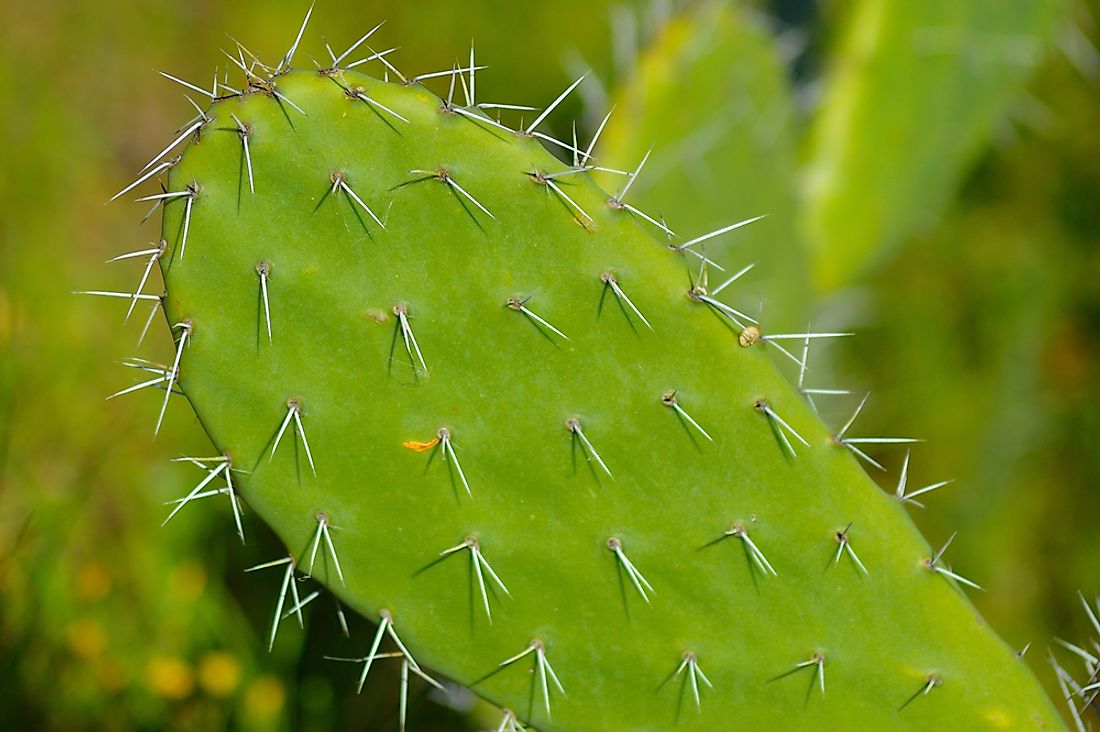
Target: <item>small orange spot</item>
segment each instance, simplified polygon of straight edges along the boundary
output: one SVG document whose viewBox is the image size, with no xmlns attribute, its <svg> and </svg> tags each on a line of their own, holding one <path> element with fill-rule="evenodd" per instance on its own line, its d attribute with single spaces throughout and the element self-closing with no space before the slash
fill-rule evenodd
<svg viewBox="0 0 1100 732">
<path fill-rule="evenodd" d="M 427 442 L 415 441 L 407 441 L 402 443 L 403 447 L 419 453 L 424 452 L 433 448 L 439 443 L 440 439 L 441 438 L 437 437 Z"/>
</svg>

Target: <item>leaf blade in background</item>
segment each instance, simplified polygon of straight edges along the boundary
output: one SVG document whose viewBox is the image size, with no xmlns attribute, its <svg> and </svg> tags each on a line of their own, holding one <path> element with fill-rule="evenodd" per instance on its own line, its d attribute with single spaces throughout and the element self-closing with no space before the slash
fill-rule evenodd
<svg viewBox="0 0 1100 732">
<path fill-rule="evenodd" d="M 814 280 L 827 292 L 843 286 L 881 260 L 906 237 L 937 218 L 977 154 L 988 144 L 1007 107 L 1020 93 L 1039 61 L 1063 11 L 1063 0 L 1000 0 L 899 2 L 864 0 L 850 15 L 845 33 L 833 55 L 820 110 L 810 126 L 803 182 L 805 197 L 801 226 L 813 257 Z"/>
<path fill-rule="evenodd" d="M 630 193 L 630 202 L 655 217 L 661 213 L 682 242 L 732 223 L 763 214 L 768 218 L 706 243 L 708 256 L 735 271 L 754 261 L 759 264 L 741 290 L 754 293 L 772 320 L 803 311 L 806 273 L 794 227 L 795 149 L 792 102 L 786 71 L 774 37 L 757 15 L 724 2 L 709 2 L 674 17 L 641 55 L 634 73 L 612 94 L 615 110 L 601 141 L 601 163 L 632 170 L 652 146 L 654 151 Z M 599 181 L 611 192 L 620 189 L 624 179 L 608 175 Z"/>
</svg>

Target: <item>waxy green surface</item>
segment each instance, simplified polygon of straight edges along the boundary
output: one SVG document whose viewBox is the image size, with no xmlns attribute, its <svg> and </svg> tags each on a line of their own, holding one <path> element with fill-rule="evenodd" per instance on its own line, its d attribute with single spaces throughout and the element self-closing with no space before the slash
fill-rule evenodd
<svg viewBox="0 0 1100 732">
<path fill-rule="evenodd" d="M 335 78 L 298 70 L 278 78 L 278 91 L 307 114 L 260 92 L 214 102 L 205 127 L 170 174 L 170 191 L 197 183 L 185 254 L 179 251 L 185 202 L 175 199 L 165 207 L 167 316 L 192 325 L 178 381 L 215 445 L 233 459 L 236 484 L 252 512 L 276 529 L 304 571 L 319 512 L 327 514 L 346 583 L 341 584 L 322 549 L 314 575 L 368 618 L 387 610 L 416 660 L 548 730 L 781 728 L 1054 729 L 1062 724 L 1029 671 L 982 621 L 958 587 L 923 564 L 932 552 L 896 500 L 880 491 L 772 364 L 765 343 L 742 349 L 729 322 L 687 294 L 699 260 L 671 251 L 652 226 L 608 205 L 608 196 L 581 174 L 555 180 L 594 221 L 582 226 L 567 203 L 527 173 L 566 170 L 537 142 L 445 110 L 430 92 L 345 72 Z M 472 535 L 512 595 L 490 589 L 492 624 L 486 617 L 468 552 L 438 556 Z M 538 638 L 568 696 L 552 688 L 549 720 L 531 657 L 497 668 Z M 789 460 L 755 401 L 762 398 L 810 443 Z M 299 399 L 316 475 L 291 427 L 271 460 L 271 446 L 290 399 Z M 418 452 L 402 444 L 428 441 L 447 427 L 473 496 L 437 450 Z M 647 605 L 606 543 L 613 536 L 654 589 Z M 670 678 L 690 650 L 709 681 L 697 710 L 686 675 Z M 721 537 L 739 521 L 778 573 L 760 574 L 737 537 Z M 393 312 L 403 302 L 428 372 L 407 353 Z M 344 193 L 329 194 L 334 171 L 387 225 L 382 229 Z M 268 261 L 272 343 L 268 342 L 256 264 Z M 837 533 L 851 522 L 850 543 L 870 572 L 866 576 L 846 554 L 836 564 Z M 565 426 L 575 417 L 612 474 L 606 475 Z M 653 326 L 652 332 L 600 280 L 608 271 Z M 443 181 L 410 171 L 442 169 L 492 214 L 492 219 Z M 534 294 L 526 306 L 570 338 L 543 329 L 505 303 Z M 248 125 L 255 193 L 250 192 L 240 136 L 231 113 Z M 660 400 L 675 388 L 679 404 L 715 439 L 709 441 Z M 811 666 L 779 678 L 816 653 L 824 654 L 825 696 Z M 344 93 L 355 86 L 408 122 Z M 734 284 L 721 298 L 745 311 Z M 763 332 L 789 330 L 793 324 L 762 324 Z M 943 683 L 921 695 L 932 673 Z"/>
</svg>

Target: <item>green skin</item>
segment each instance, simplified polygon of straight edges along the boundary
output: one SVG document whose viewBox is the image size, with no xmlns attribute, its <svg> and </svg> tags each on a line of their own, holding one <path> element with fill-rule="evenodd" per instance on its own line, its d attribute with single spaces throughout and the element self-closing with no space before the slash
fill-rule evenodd
<svg viewBox="0 0 1100 732">
<path fill-rule="evenodd" d="M 178 382 L 215 445 L 234 461 L 234 484 L 251 509 L 279 534 L 305 573 L 320 511 L 328 515 L 345 582 L 340 581 L 322 543 L 313 575 L 359 613 L 377 619 L 384 610 L 416 660 L 547 730 L 780 728 L 1055 729 L 1063 725 L 1029 670 L 983 622 L 956 584 L 925 566 L 932 551 L 896 500 L 880 491 L 773 365 L 769 345 L 739 346 L 737 327 L 687 293 L 699 260 L 669 250 L 650 225 L 609 204 L 609 196 L 582 174 L 556 181 L 595 221 L 583 227 L 558 196 L 525 172 L 565 170 L 538 142 L 449 112 L 423 86 L 385 83 L 350 71 L 330 77 L 296 70 L 277 78 L 278 90 L 308 117 L 261 91 L 212 103 L 206 124 L 170 173 L 169 191 L 198 182 L 184 257 L 178 252 L 186 203 L 178 198 L 164 208 L 166 308 L 169 323 L 191 323 Z M 486 618 L 470 552 L 439 556 L 471 535 L 510 591 L 508 596 L 486 578 L 493 623 Z M 568 695 L 550 685 L 550 720 L 533 654 L 499 668 L 538 639 Z M 762 398 L 811 444 L 787 458 L 772 422 L 754 405 Z M 272 460 L 272 444 L 291 398 L 298 399 L 317 477 L 291 424 Z M 473 497 L 438 447 L 418 452 L 403 443 L 430 441 L 442 426 L 449 430 Z M 653 588 L 648 605 L 607 543 L 614 536 Z M 402 302 L 431 375 L 407 353 L 393 313 Z M 739 521 L 778 573 L 763 575 L 738 537 L 723 534 Z M 408 172 L 442 168 L 496 217 L 491 219 L 444 182 Z M 673 678 L 688 651 L 714 687 L 701 686 L 697 710 L 687 671 Z M 335 170 L 388 227 L 383 230 L 343 192 L 327 196 Z M 267 261 L 273 342 L 268 343 L 256 266 Z M 233 113 L 247 125 L 256 192 L 251 194 Z M 570 337 L 566 341 L 506 304 L 534 293 L 527 307 Z M 653 326 L 652 332 L 600 279 L 608 271 Z M 565 424 L 574 417 L 615 478 L 610 478 Z M 661 400 L 673 388 L 683 409 L 715 439 L 712 443 Z M 869 575 L 838 549 L 837 532 L 852 523 L 848 536 Z M 347 95 L 337 83 L 356 87 L 409 122 Z M 827 694 L 820 694 L 816 664 L 794 670 L 816 653 L 823 654 Z M 931 677 L 943 682 L 920 695 Z M 366 656 L 372 638 L 357 639 Z"/>
</svg>

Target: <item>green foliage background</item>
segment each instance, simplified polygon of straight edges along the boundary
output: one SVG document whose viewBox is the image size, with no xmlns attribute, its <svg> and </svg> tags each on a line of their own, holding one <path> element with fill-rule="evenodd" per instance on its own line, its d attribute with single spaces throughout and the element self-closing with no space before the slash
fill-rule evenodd
<svg viewBox="0 0 1100 732">
<path fill-rule="evenodd" d="M 600 149 L 607 163 L 630 168 L 652 144 L 655 151 L 634 194 L 686 236 L 764 212 L 771 216 L 711 253 L 725 262 L 761 262 L 749 293 L 783 324 L 856 327 L 860 337 L 814 355 L 814 381 L 874 394 L 860 424 L 865 433 L 912 434 L 929 440 L 913 449 L 912 484 L 957 477 L 915 517 L 934 544 L 958 529 L 953 562 L 989 589 L 971 597 L 992 625 L 1014 645 L 1036 644 L 1028 658 L 1053 690 L 1043 657 L 1053 635 L 1082 639 L 1088 632 L 1074 593 L 1100 594 L 1100 497 L 1100 283 L 1100 99 L 1094 3 L 1048 0 L 666 3 L 557 2 L 536 4 L 383 1 L 350 5 L 321 2 L 298 61 L 322 54 L 319 33 L 340 47 L 383 18 L 382 44 L 399 45 L 398 66 L 421 71 L 449 68 L 474 39 L 488 70 L 478 76 L 479 97 L 544 105 L 584 66 L 598 75 L 555 116 L 559 138 L 575 116 L 587 140 L 611 100 L 618 105 Z M 262 643 L 275 586 L 240 569 L 276 555 L 278 545 L 252 520 L 247 548 L 237 546 L 226 514 L 209 506 L 183 512 L 163 530 L 164 502 L 187 492 L 195 475 L 168 458 L 210 450 L 194 418 L 177 402 L 159 439 L 151 439 L 157 403 L 148 393 L 105 403 L 101 397 L 131 383 L 115 359 L 132 354 L 143 314 L 121 327 L 122 307 L 69 294 L 76 289 L 125 289 L 137 282 L 134 268 L 102 261 L 157 237 L 152 222 L 136 227 L 145 210 L 130 203 L 103 205 L 191 113 L 175 86 L 152 73 L 162 68 L 204 86 L 234 36 L 265 57 L 281 56 L 305 10 L 303 2 L 8 2 L 0 3 L 0 130 L 0 612 L 0 727 L 53 729 L 396 729 L 395 679 L 353 697 L 347 671 L 320 658 L 342 652 L 331 608 L 315 607 L 306 633 L 287 625 L 271 657 Z M 446 704 L 418 704 L 413 729 L 495 727 L 491 712 L 461 694 Z M 143 353 L 164 356 L 169 340 L 158 322 Z M 888 451 L 883 486 L 891 490 L 903 453 Z M 833 425 L 855 404 L 821 402 Z"/>
</svg>

